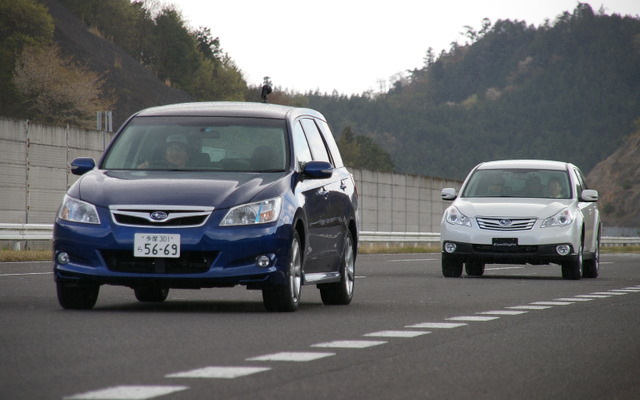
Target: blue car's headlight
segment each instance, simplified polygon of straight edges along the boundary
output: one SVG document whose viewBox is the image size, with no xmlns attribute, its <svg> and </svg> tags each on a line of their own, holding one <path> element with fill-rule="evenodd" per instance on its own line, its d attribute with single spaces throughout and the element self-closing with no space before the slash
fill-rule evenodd
<svg viewBox="0 0 640 400">
<path fill-rule="evenodd" d="M 100 224 L 100 220 L 95 206 L 89 203 L 65 195 L 63 202 L 58 212 L 58 218 L 68 221 L 91 224 Z"/>
<path fill-rule="evenodd" d="M 282 199 L 279 197 L 271 199 L 253 203 L 246 204 L 234 207 L 228 212 L 220 224 L 222 226 L 228 226 L 247 225 L 269 223 L 277 220 L 281 211 Z"/>
</svg>

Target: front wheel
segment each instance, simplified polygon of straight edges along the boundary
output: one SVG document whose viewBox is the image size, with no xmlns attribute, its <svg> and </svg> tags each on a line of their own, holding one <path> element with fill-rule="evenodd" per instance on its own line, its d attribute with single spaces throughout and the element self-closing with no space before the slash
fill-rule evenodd
<svg viewBox="0 0 640 400">
<path fill-rule="evenodd" d="M 298 233 L 294 232 L 291 244 L 289 262 L 285 284 L 272 288 L 262 290 L 264 307 L 269 311 L 290 312 L 297 310 L 300 301 L 302 281 L 302 248 Z"/>
<path fill-rule="evenodd" d="M 482 262 L 477 260 L 470 260 L 465 263 L 465 268 L 467 275 L 479 277 L 483 275 L 485 267 L 485 263 Z"/>
<path fill-rule="evenodd" d="M 463 266 L 463 262 L 446 254 L 442 254 L 442 262 L 441 260 L 442 268 L 442 272 L 444 277 L 460 277 L 462 274 Z"/>
<path fill-rule="evenodd" d="M 354 248 L 351 231 L 347 230 L 345 237 L 344 253 L 340 268 L 341 279 L 339 283 L 335 283 L 319 285 L 322 300 L 324 305 L 347 305 L 351 303 L 353 296 L 355 277 L 355 257 Z"/>
<path fill-rule="evenodd" d="M 561 266 L 562 268 L 562 278 L 570 280 L 578 280 L 582 278 L 583 272 L 583 248 L 581 244 L 578 250 L 577 258 L 567 261 L 563 262 Z"/>
<path fill-rule="evenodd" d="M 597 241 L 596 244 L 596 248 L 592 258 L 584 261 L 583 265 L 583 269 L 582 278 L 597 278 L 599 274 L 600 250 L 600 233 L 598 233 Z"/>
<path fill-rule="evenodd" d="M 153 286 L 134 287 L 134 291 L 136 299 L 141 302 L 163 302 L 168 296 L 169 288 Z"/>
<path fill-rule="evenodd" d="M 99 293 L 99 285 L 89 284 L 84 285 L 76 284 L 71 284 L 63 282 L 57 282 L 57 295 L 59 304 L 66 309 L 92 309 L 96 303 Z"/>
</svg>

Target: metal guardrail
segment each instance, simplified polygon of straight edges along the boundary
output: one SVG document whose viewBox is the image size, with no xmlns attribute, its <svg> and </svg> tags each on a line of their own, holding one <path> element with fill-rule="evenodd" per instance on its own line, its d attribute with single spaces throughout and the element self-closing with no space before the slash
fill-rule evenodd
<svg viewBox="0 0 640 400">
<path fill-rule="evenodd" d="M 395 244 L 406 243 L 419 243 L 427 245 L 434 245 L 440 242 L 440 233 L 406 232 L 383 232 L 361 231 L 359 235 L 359 239 L 360 243 L 391 243 Z M 11 241 L 20 241 L 51 240 L 53 224 L 20 224 L 0 223 L 0 240 Z M 604 246 L 636 246 L 640 245 L 640 237 L 603 237 L 601 243 Z"/>
</svg>

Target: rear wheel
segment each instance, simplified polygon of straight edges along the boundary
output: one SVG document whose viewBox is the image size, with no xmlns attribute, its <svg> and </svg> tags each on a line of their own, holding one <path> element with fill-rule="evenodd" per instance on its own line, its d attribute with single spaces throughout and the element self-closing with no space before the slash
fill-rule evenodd
<svg viewBox="0 0 640 400">
<path fill-rule="evenodd" d="M 153 286 L 134 287 L 134 291 L 136 299 L 141 302 L 163 302 L 167 297 L 169 292 L 169 288 Z"/>
<path fill-rule="evenodd" d="M 339 283 L 325 284 L 320 286 L 321 299 L 325 305 L 346 305 L 351 303 L 353 296 L 355 273 L 355 255 L 351 231 L 347 230 L 345 237 L 344 252 L 343 259 L 340 268 L 341 279 Z"/>
<path fill-rule="evenodd" d="M 582 279 L 583 271 L 583 248 L 582 243 L 579 248 L 577 257 L 569 261 L 562 262 L 562 275 L 563 279 L 576 280 Z"/>
<path fill-rule="evenodd" d="M 290 250 L 290 256 L 286 279 L 286 284 L 262 290 L 264 307 L 269 311 L 290 312 L 297 310 L 300 301 L 302 281 L 302 253 L 301 245 L 298 233 L 294 232 Z"/>
<path fill-rule="evenodd" d="M 442 272 L 444 277 L 460 277 L 462 274 L 463 262 L 446 254 L 442 254 L 442 262 L 441 260 L 442 268 Z"/>
<path fill-rule="evenodd" d="M 465 263 L 465 270 L 468 276 L 482 276 L 484 272 L 485 265 L 486 264 L 482 262 L 477 260 L 470 260 Z"/>
<path fill-rule="evenodd" d="M 57 295 L 59 303 L 64 309 L 92 309 L 96 303 L 99 293 L 99 285 L 89 284 L 84 285 L 76 284 L 71 284 L 63 282 L 57 282 Z"/>
</svg>

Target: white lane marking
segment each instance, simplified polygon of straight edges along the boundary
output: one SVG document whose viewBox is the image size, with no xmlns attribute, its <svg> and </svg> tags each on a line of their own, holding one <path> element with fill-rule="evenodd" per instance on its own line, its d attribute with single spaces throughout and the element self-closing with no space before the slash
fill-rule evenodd
<svg viewBox="0 0 640 400">
<path fill-rule="evenodd" d="M 41 273 L 23 273 L 5 274 L 0 274 L 0 277 L 4 277 L 21 276 L 40 275 L 51 275 L 54 273 L 52 272 L 43 272 Z"/>
<path fill-rule="evenodd" d="M 415 262 L 432 261 L 438 261 L 438 259 L 397 259 L 395 260 L 388 260 L 388 262 Z"/>
<path fill-rule="evenodd" d="M 517 306 L 512 306 L 506 307 L 507 309 L 526 310 L 543 310 L 547 309 L 552 308 L 551 306 L 533 305 L 521 305 Z"/>
<path fill-rule="evenodd" d="M 495 310 L 493 311 L 489 311 L 479 312 L 476 314 L 485 315 L 519 315 L 527 313 L 528 311 L 505 310 Z"/>
<path fill-rule="evenodd" d="M 481 322 L 489 321 L 493 320 L 498 319 L 501 317 L 481 316 L 460 316 L 456 317 L 446 318 L 446 320 L 455 321 Z"/>
<path fill-rule="evenodd" d="M 368 337 L 390 337 L 407 338 L 411 338 L 431 333 L 432 332 L 426 331 L 406 331 L 389 330 L 385 331 L 381 331 L 370 333 L 362 335 Z"/>
<path fill-rule="evenodd" d="M 421 323 L 412 325 L 404 326 L 407 328 L 413 328 L 424 329 L 422 328 L 431 329 L 450 329 L 469 325 L 465 323 L 437 323 L 427 322 L 425 323 Z"/>
<path fill-rule="evenodd" d="M 499 267 L 489 268 L 485 268 L 485 271 L 490 270 L 500 270 L 517 269 L 524 269 L 524 267 L 517 267 L 513 266 L 515 267 Z"/>
<path fill-rule="evenodd" d="M 311 347 L 334 348 L 366 348 L 384 344 L 388 343 L 386 341 L 382 341 L 348 340 L 339 340 L 330 342 L 320 343 L 311 345 Z"/>
<path fill-rule="evenodd" d="M 559 298 L 554 300 L 558 301 L 575 302 L 583 302 L 595 300 L 591 298 L 582 298 L 574 297 L 572 298 Z"/>
<path fill-rule="evenodd" d="M 231 379 L 249 375 L 270 370 L 270 367 L 235 367 L 213 366 L 182 372 L 170 374 L 165 376 L 167 378 L 212 378 Z"/>
<path fill-rule="evenodd" d="M 612 296 L 608 295 L 598 295 L 590 294 L 588 295 L 577 295 L 574 297 L 587 298 L 594 298 L 592 299 L 599 298 L 608 298 Z"/>
<path fill-rule="evenodd" d="M 535 302 L 529 303 L 533 305 L 548 306 L 561 306 L 574 304 L 572 302 L 560 301 L 537 301 L 539 302 Z"/>
<path fill-rule="evenodd" d="M 188 389 L 186 386 L 141 386 L 123 385 L 74 395 L 63 399 L 68 400 L 141 400 L 150 399 L 161 396 Z"/>
<path fill-rule="evenodd" d="M 333 356 L 337 353 L 310 352 L 281 352 L 250 358 L 248 358 L 247 361 L 283 361 L 300 362 L 304 362 L 311 361 L 327 357 Z"/>
<path fill-rule="evenodd" d="M 611 292 L 617 292 L 632 293 L 636 293 L 640 292 L 640 289 L 632 289 L 628 288 L 626 289 L 612 289 Z"/>
<path fill-rule="evenodd" d="M 612 291 L 609 291 L 605 292 L 594 292 L 591 294 L 598 295 L 625 295 L 628 293 L 624 293 Z"/>
</svg>

